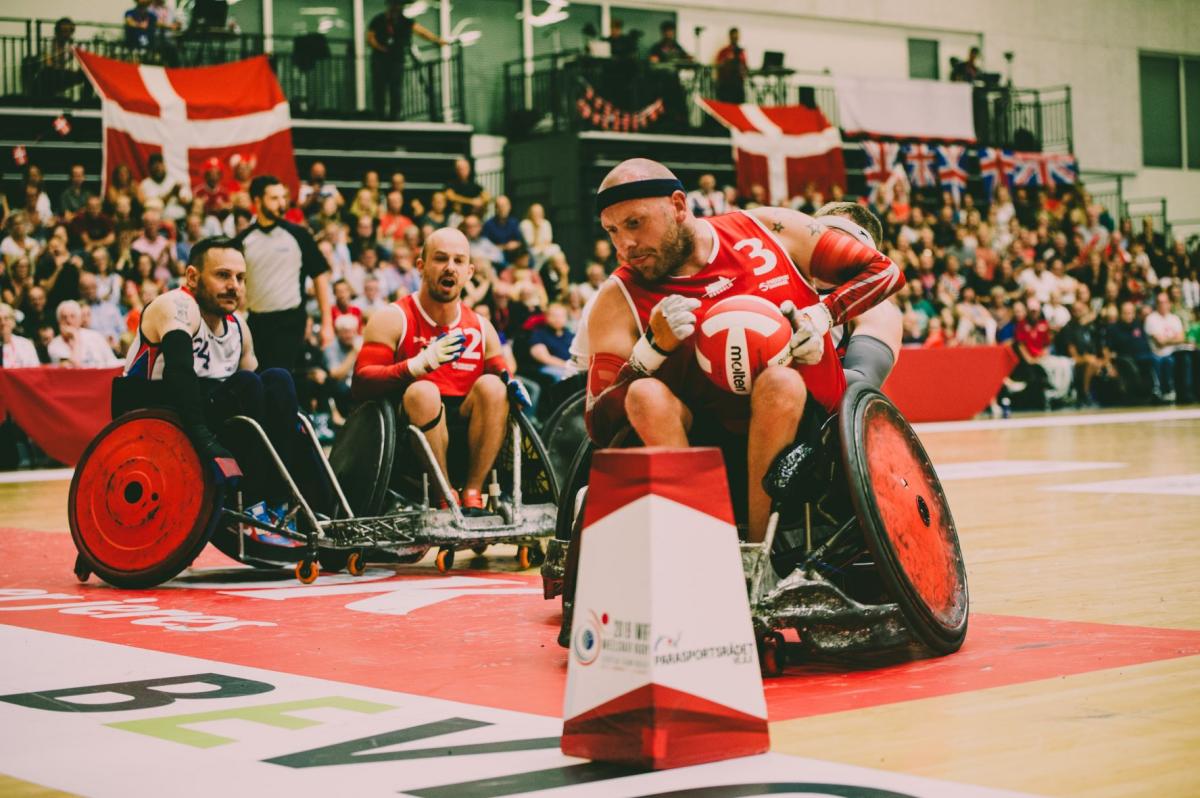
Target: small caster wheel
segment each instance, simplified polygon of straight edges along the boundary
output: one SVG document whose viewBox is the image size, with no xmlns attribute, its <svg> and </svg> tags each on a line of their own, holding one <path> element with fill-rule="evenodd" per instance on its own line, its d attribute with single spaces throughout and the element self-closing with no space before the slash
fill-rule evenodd
<svg viewBox="0 0 1200 798">
<path fill-rule="evenodd" d="M 454 548 L 442 547 L 439 550 L 435 560 L 438 571 L 442 573 L 446 573 L 453 568 L 455 553 Z"/>
<path fill-rule="evenodd" d="M 74 566 L 74 574 L 79 582 L 87 582 L 91 575 L 91 571 L 82 556 L 77 556 Z"/>
<path fill-rule="evenodd" d="M 483 556 L 488 548 L 486 545 L 481 545 L 472 547 L 471 551 L 477 556 Z"/>
<path fill-rule="evenodd" d="M 302 560 L 296 563 L 295 572 L 296 578 L 303 584 L 311 584 L 316 580 L 319 574 L 319 568 L 316 563 L 309 560 Z"/>
<path fill-rule="evenodd" d="M 784 637 L 778 632 L 771 632 L 759 640 L 759 653 L 760 669 L 763 676 L 770 677 L 781 676 L 786 664 L 786 653 Z"/>
<path fill-rule="evenodd" d="M 364 574 L 366 569 L 365 559 L 362 553 L 356 551 L 351 553 L 348 557 L 346 563 L 346 571 L 351 575 L 356 576 L 360 576 Z"/>
</svg>

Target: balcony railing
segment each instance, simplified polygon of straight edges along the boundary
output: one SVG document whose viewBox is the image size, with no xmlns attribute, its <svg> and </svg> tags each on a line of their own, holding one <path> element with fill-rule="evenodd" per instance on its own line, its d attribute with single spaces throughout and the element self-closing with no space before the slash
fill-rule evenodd
<svg viewBox="0 0 1200 798">
<path fill-rule="evenodd" d="M 285 38 L 222 31 L 159 37 L 149 49 L 126 45 L 121 26 L 78 22 L 78 31 L 88 31 L 88 38 L 77 36 L 70 44 L 109 58 L 145 64 L 182 67 L 226 63 L 266 53 L 295 115 L 322 118 L 379 118 L 371 106 L 371 78 L 367 55 L 356 48 L 353 41 L 314 35 Z M 0 100 L 3 104 L 73 108 L 98 106 L 98 101 L 68 45 L 57 44 L 47 21 L 0 18 Z M 405 70 L 400 110 L 393 118 L 403 121 L 464 121 L 462 54 L 457 46 L 445 62 L 435 48 L 418 53 Z"/>
<path fill-rule="evenodd" d="M 721 98 L 715 72 L 712 66 L 690 63 L 652 65 L 642 62 L 592 57 L 579 52 L 542 55 L 528 62 L 517 60 L 505 65 L 505 92 L 510 135 L 519 136 L 541 131 L 584 130 L 597 126 L 581 112 L 580 99 L 592 101 L 595 95 L 624 112 L 637 112 L 661 99 L 665 112 L 644 131 L 662 133 L 719 133 L 722 129 L 699 108 L 696 98 Z M 997 146 L 1028 151 L 1071 151 L 1072 144 L 1070 87 L 1039 90 L 979 87 L 974 95 L 977 136 L 981 146 Z M 817 73 L 781 69 L 749 72 L 743 82 L 744 102 L 761 105 L 804 105 L 820 108 L 832 124 L 841 126 L 833 77 L 827 72 Z"/>
</svg>

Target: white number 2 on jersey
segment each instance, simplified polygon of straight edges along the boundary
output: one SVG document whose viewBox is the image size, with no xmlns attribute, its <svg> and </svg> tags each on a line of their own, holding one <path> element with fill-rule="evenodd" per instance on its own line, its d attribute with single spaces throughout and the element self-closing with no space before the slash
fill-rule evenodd
<svg viewBox="0 0 1200 798">
<path fill-rule="evenodd" d="M 467 327 L 462 328 L 465 339 L 465 347 L 459 359 L 469 360 L 482 358 L 481 346 L 483 337 L 479 329 Z"/>
<path fill-rule="evenodd" d="M 750 257 L 762 260 L 762 265 L 754 268 L 752 273 L 756 276 L 761 276 L 773 270 L 777 264 L 777 258 L 774 253 L 763 248 L 761 238 L 746 238 L 732 245 L 735 250 L 747 249 Z"/>
</svg>

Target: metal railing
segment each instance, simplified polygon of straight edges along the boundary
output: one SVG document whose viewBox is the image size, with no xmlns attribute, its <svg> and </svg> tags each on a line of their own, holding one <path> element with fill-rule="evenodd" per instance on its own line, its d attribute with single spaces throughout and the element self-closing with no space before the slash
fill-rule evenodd
<svg viewBox="0 0 1200 798">
<path fill-rule="evenodd" d="M 168 66 L 193 66 L 226 63 L 262 54 L 267 55 L 295 115 L 321 118 L 353 116 L 378 119 L 372 99 L 369 59 L 351 40 L 312 35 L 289 38 L 218 31 L 157 37 L 150 47 L 142 48 L 126 44 L 121 26 L 77 22 L 77 30 L 87 30 L 92 35 L 64 43 L 57 42 L 47 21 L 0 18 L 0 98 L 5 104 L 73 108 L 98 106 L 98 101 L 72 53 L 72 45 L 103 56 L 129 62 Z M 404 121 L 464 121 L 462 50 L 454 47 L 446 65 L 437 49 L 422 50 L 404 68 L 399 110 L 390 117 Z M 364 87 L 360 103 L 359 83 Z M 442 86 L 449 79 L 448 92 Z"/>
<path fill-rule="evenodd" d="M 1149 198 L 1132 198 L 1124 201 L 1122 216 L 1131 218 L 1135 220 L 1135 230 L 1140 230 L 1140 221 L 1147 217 L 1151 219 L 1156 231 L 1165 234 L 1169 232 L 1169 226 L 1167 220 L 1167 199 L 1163 197 L 1153 197 Z"/>
<path fill-rule="evenodd" d="M 988 88 L 977 87 L 974 91 L 975 117 L 977 137 L 981 145 L 1024 151 L 1073 152 L 1073 126 L 1071 110 L 1071 91 L 1069 85 L 1042 89 L 1023 89 L 1012 87 Z"/>
<path fill-rule="evenodd" d="M 1177 240 L 1183 240 L 1189 251 L 1195 251 L 1200 249 L 1200 218 L 1170 220 L 1168 227 L 1170 240 L 1172 244 Z"/>
<path fill-rule="evenodd" d="M 1125 174 L 1109 172 L 1089 172 L 1080 172 L 1080 182 L 1091 197 L 1093 203 L 1098 203 L 1106 209 L 1113 220 L 1119 220 L 1124 212 L 1124 204 L 1123 185 Z"/>
<path fill-rule="evenodd" d="M 716 99 L 722 97 L 713 67 L 696 63 L 654 64 L 631 60 L 593 57 L 575 50 L 561 53 L 541 55 L 529 61 L 517 60 L 505 64 L 504 86 L 509 134 L 519 136 L 534 132 L 589 129 L 605 127 L 590 112 L 585 113 L 582 106 L 600 101 L 625 112 L 636 114 L 661 101 L 663 109 L 640 131 L 664 133 L 714 132 L 723 129 L 700 109 L 696 100 L 701 97 Z M 782 71 L 749 71 L 742 85 L 746 102 L 765 105 L 805 104 L 821 108 L 832 123 L 838 124 L 836 98 L 828 76 Z M 625 129 L 618 120 L 615 129 Z"/>
</svg>

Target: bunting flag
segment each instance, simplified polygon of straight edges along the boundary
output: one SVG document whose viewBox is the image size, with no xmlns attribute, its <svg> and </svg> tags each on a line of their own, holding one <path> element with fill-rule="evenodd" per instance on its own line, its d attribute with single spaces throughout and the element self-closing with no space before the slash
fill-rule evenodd
<svg viewBox="0 0 1200 798">
<path fill-rule="evenodd" d="M 998 148 L 982 148 L 978 150 L 979 172 L 983 182 L 985 193 L 985 197 L 989 200 L 994 197 L 996 188 L 1002 185 L 1006 187 L 1010 186 L 1015 166 L 1015 162 L 1012 151 Z"/>
<path fill-rule="evenodd" d="M 766 188 L 771 204 L 783 205 L 792 197 L 802 193 L 805 185 L 813 181 L 827 196 L 833 184 L 845 188 L 846 176 L 840 133 L 819 110 L 800 105 L 772 107 L 722 102 L 700 98 L 699 106 L 730 130 L 734 150 L 739 192 L 749 197 L 752 185 L 759 184 Z"/>
<path fill-rule="evenodd" d="M 1027 186 L 1050 187 L 1054 185 L 1076 185 L 1078 178 L 1078 169 L 1075 157 L 1069 154 L 1057 153 L 1014 152 L 1013 156 L 1015 164 L 1015 169 L 1012 179 L 1012 184 L 1018 186 Z"/>
<path fill-rule="evenodd" d="M 923 143 L 911 143 L 904 146 L 903 150 L 910 181 L 914 188 L 922 188 L 935 187 L 938 182 L 935 166 L 937 157 L 931 146 Z"/>
<path fill-rule="evenodd" d="M 869 189 L 885 183 L 889 180 L 896 165 L 900 154 L 900 145 L 892 142 L 864 141 L 862 147 L 866 160 L 864 168 L 864 175 Z"/>
<path fill-rule="evenodd" d="M 596 127 L 617 132 L 635 132 L 644 130 L 656 122 L 665 113 L 665 106 L 662 99 L 657 99 L 640 110 L 632 112 L 622 110 L 601 96 L 583 80 L 584 92 L 575 104 L 581 118 Z"/>
<path fill-rule="evenodd" d="M 962 145 L 937 145 L 936 150 L 938 169 L 938 177 L 943 190 L 949 190 L 954 198 L 956 205 L 961 203 L 961 198 L 967 187 L 967 173 L 963 163 L 966 153 L 966 147 Z"/>
<path fill-rule="evenodd" d="M 74 53 L 102 99 L 105 176 L 110 175 L 115 162 L 129 166 L 136 183 L 148 174 L 148 156 L 160 152 L 169 175 L 192 186 L 201 181 L 205 163 L 214 158 L 224 163 L 235 154 L 256 159 L 261 173 L 274 175 L 295 193 L 299 183 L 294 161 L 289 107 L 265 55 L 221 65 L 190 68 L 168 68 L 136 64 L 104 58 L 77 48 Z"/>
</svg>

